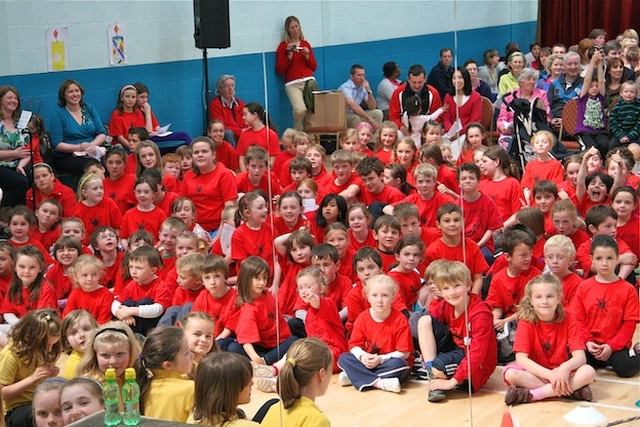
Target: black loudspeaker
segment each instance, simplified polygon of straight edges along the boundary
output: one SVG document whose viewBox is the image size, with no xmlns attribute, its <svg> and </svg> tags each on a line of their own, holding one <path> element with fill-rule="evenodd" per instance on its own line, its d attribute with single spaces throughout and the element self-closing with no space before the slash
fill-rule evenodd
<svg viewBox="0 0 640 427">
<path fill-rule="evenodd" d="M 230 42 L 229 4 L 229 0 L 194 0 L 194 30 L 195 46 L 200 49 L 213 48 L 230 48 Z"/>
</svg>

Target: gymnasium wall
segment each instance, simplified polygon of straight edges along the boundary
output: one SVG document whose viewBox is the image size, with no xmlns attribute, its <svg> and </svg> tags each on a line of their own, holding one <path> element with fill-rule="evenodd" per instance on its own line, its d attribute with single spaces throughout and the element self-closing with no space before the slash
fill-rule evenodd
<svg viewBox="0 0 640 427">
<path fill-rule="evenodd" d="M 216 78 L 223 73 L 235 74 L 237 81 L 237 96 L 246 101 L 257 101 L 268 107 L 274 121 L 281 130 L 292 125 L 289 103 L 284 91 L 282 77 L 275 74 L 275 50 L 283 35 L 283 22 L 287 15 L 295 15 L 300 19 L 305 36 L 313 47 L 319 66 L 315 74 L 321 89 L 336 88 L 349 77 L 349 68 L 354 62 L 365 66 L 368 79 L 374 89 L 382 77 L 381 69 L 384 62 L 393 60 L 399 63 L 404 76 L 410 64 L 421 63 L 429 70 L 438 60 L 438 51 L 445 46 L 453 48 L 456 59 L 461 63 L 471 57 L 480 62 L 485 49 L 494 48 L 502 52 L 509 41 L 517 41 L 525 52 L 536 34 L 537 0 L 398 1 L 360 0 L 281 1 L 273 0 L 256 1 L 230 0 L 231 49 L 208 49 L 209 87 L 214 91 Z M 0 2 L 0 84 L 11 84 L 19 89 L 24 108 L 30 105 L 47 119 L 57 102 L 58 86 L 66 78 L 78 80 L 86 90 L 85 100 L 98 108 L 105 122 L 115 107 L 118 90 L 123 84 L 142 81 L 150 88 L 152 105 L 162 125 L 172 122 L 172 129 L 188 131 L 193 137 L 201 134 L 204 124 L 204 80 L 202 51 L 195 48 L 193 37 L 193 0 L 140 0 L 124 1 L 90 0 L 47 1 L 39 0 L 9 1 Z M 49 27 L 68 27 L 67 71 L 48 72 L 45 32 Z M 107 46 L 107 25 L 114 22 L 125 24 L 128 66 L 109 66 Z"/>
</svg>

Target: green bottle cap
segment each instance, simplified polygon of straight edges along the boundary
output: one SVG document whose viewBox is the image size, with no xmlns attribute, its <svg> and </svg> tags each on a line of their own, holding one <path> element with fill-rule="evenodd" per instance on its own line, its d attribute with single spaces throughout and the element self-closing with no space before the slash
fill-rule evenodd
<svg viewBox="0 0 640 427">
<path fill-rule="evenodd" d="M 134 368 L 127 368 L 125 371 L 125 380 L 135 380 L 136 378 L 136 373 Z"/>
<path fill-rule="evenodd" d="M 114 380 L 116 379 L 116 375 L 115 368 L 108 368 L 105 373 L 105 379 L 108 380 Z"/>
</svg>

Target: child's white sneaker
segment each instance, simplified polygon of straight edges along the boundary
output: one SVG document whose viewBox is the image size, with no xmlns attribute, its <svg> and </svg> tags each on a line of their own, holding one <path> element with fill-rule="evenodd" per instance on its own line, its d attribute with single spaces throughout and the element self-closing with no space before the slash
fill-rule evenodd
<svg viewBox="0 0 640 427">
<path fill-rule="evenodd" d="M 400 382 L 398 378 L 384 378 L 379 380 L 378 384 L 382 390 L 391 392 L 396 393 L 400 393 L 401 391 L 401 386 Z"/>
<path fill-rule="evenodd" d="M 274 367 L 270 365 L 263 365 L 250 361 L 252 368 L 253 373 L 253 377 L 262 378 L 272 378 L 276 377 L 276 371 Z"/>
<path fill-rule="evenodd" d="M 338 384 L 343 387 L 352 385 L 352 383 L 345 371 L 341 371 L 339 374 L 338 379 Z"/>
</svg>

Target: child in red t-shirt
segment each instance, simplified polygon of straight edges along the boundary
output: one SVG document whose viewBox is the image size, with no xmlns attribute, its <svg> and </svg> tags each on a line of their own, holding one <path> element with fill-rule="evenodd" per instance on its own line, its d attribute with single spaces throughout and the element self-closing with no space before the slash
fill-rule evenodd
<svg viewBox="0 0 640 427">
<path fill-rule="evenodd" d="M 537 156 L 537 158 L 529 161 L 525 167 L 521 182 L 528 205 L 530 201 L 530 195 L 535 184 L 540 181 L 547 180 L 551 181 L 557 185 L 563 181 L 564 177 L 564 170 L 561 163 L 549 154 L 556 138 L 551 132 L 544 130 L 539 130 L 531 137 L 531 146 L 533 151 Z"/>
<path fill-rule="evenodd" d="M 128 159 L 126 154 L 121 147 L 116 146 L 109 149 L 105 155 L 104 160 L 105 167 L 109 175 L 103 179 L 104 194 L 116 203 L 122 215 L 134 205 L 133 189 L 136 178 L 133 172 L 129 173 L 125 169 L 128 164 Z M 132 168 L 135 172 L 135 159 L 132 159 L 133 164 Z"/>
<path fill-rule="evenodd" d="M 296 191 L 287 191 L 279 198 L 276 205 L 277 209 L 277 215 L 272 214 L 272 218 L 274 227 L 274 237 L 275 237 L 305 228 L 309 228 L 310 224 L 308 220 L 303 214 L 302 197 Z"/>
<path fill-rule="evenodd" d="M 374 155 L 380 159 L 384 165 L 391 163 L 391 159 L 393 152 L 393 147 L 398 139 L 398 127 L 393 121 L 385 121 L 380 125 L 378 135 L 378 140 L 375 145 L 374 150 Z"/>
<path fill-rule="evenodd" d="M 78 195 L 79 201 L 76 207 L 74 216 L 79 218 L 83 221 L 87 235 L 91 236 L 97 227 L 104 225 L 110 226 L 119 231 L 123 225 L 123 218 L 118 207 L 114 201 L 108 197 L 104 197 L 103 180 L 98 175 L 92 174 L 87 174 L 82 177 L 78 186 Z"/>
<path fill-rule="evenodd" d="M 389 215 L 382 215 L 374 222 L 374 238 L 377 243 L 376 248 L 382 257 L 383 263 L 383 272 L 388 272 L 396 261 L 395 256 L 395 249 L 400 238 L 400 234 L 401 230 L 399 221 L 393 216 Z"/>
<path fill-rule="evenodd" d="M 482 254 L 477 244 L 470 239 L 466 237 L 463 246 L 462 225 L 462 212 L 460 206 L 450 203 L 441 206 L 437 212 L 437 226 L 442 233 L 442 237 L 428 246 L 425 252 L 425 267 L 435 260 L 440 259 L 446 259 L 452 261 L 460 261 L 465 263 L 471 271 L 473 283 L 471 293 L 480 294 L 482 287 L 482 282 L 483 274 L 489 267 Z"/>
<path fill-rule="evenodd" d="M 545 229 L 545 232 L 549 235 L 553 235 L 557 234 L 564 235 L 570 238 L 573 244 L 576 249 L 583 243 L 589 239 L 589 234 L 583 229 L 578 227 L 579 225 L 584 228 L 584 224 L 580 225 L 581 221 L 578 220 L 578 212 L 574 204 L 569 200 L 559 200 L 553 204 L 551 211 L 552 229 Z"/>
<path fill-rule="evenodd" d="M 277 175 L 282 186 L 290 185 L 293 181 L 294 177 L 291 172 L 291 164 L 296 157 L 304 158 L 306 150 L 311 144 L 309 137 L 305 132 L 295 132 L 291 139 L 291 143 L 293 150 L 293 154 L 285 161 L 281 165 L 279 170 L 274 163 L 274 171 Z M 286 150 L 278 155 L 279 158 Z M 309 172 L 309 176 L 310 178 L 313 172 Z M 285 140 L 285 136 L 283 133 L 283 141 Z"/>
<path fill-rule="evenodd" d="M 123 253 L 118 250 L 118 237 L 114 229 L 110 227 L 104 226 L 97 228 L 91 238 L 91 245 L 95 254 L 102 262 L 104 266 L 104 271 L 100 283 L 113 292 L 116 283 L 123 257 Z"/>
<path fill-rule="evenodd" d="M 353 267 L 351 262 L 349 262 L 353 257 L 355 251 L 350 248 L 349 237 L 348 231 L 345 225 L 341 223 L 335 223 L 327 227 L 325 234 L 324 241 L 337 249 L 339 262 L 338 267 L 338 272 L 342 275 L 347 277 L 352 282 L 357 278 L 353 271 Z"/>
<path fill-rule="evenodd" d="M 333 373 L 341 372 L 337 362 L 340 355 L 348 350 L 347 342 L 337 306 L 333 300 L 325 295 L 327 288 L 324 274 L 318 267 L 309 267 L 299 272 L 296 278 L 298 294 L 301 300 L 306 305 L 305 326 L 306 336 L 318 338 L 325 342 L 331 350 L 334 358 Z"/>
<path fill-rule="evenodd" d="M 493 253 L 495 248 L 494 243 L 493 234 L 502 228 L 503 222 L 500 216 L 495 202 L 488 196 L 481 193 L 478 189 L 481 176 L 480 168 L 475 163 L 467 162 L 459 166 L 459 184 L 462 191 L 462 197 L 458 198 L 456 203 L 461 206 L 464 214 L 465 226 L 465 236 L 478 244 L 487 264 L 492 265 L 494 260 Z"/>
<path fill-rule="evenodd" d="M 289 177 L 285 182 L 289 182 L 289 184 L 283 184 L 283 180 L 280 178 L 280 183 L 282 187 L 282 192 L 295 191 L 299 183 L 306 178 L 312 179 L 312 165 L 309 159 L 303 156 L 296 156 L 288 162 L 288 167 L 286 171 Z"/>
<path fill-rule="evenodd" d="M 31 238 L 41 243 L 49 254 L 53 245 L 57 241 L 61 234 L 59 222 L 62 217 L 62 208 L 59 202 L 54 199 L 46 199 L 41 201 L 35 213 L 37 223 L 32 227 Z"/>
<path fill-rule="evenodd" d="M 515 364 L 507 365 L 503 371 L 503 379 L 509 387 L 505 396 L 505 403 L 509 405 L 541 400 L 551 397 L 564 396 L 572 399 L 592 401 L 592 393 L 589 385 L 595 381 L 596 371 L 586 363 L 585 344 L 575 318 L 564 310 L 562 304 L 562 288 L 558 278 L 550 275 L 543 275 L 530 280 L 526 286 L 523 299 L 518 308 L 517 314 L 519 321 L 514 344 Z"/>
<path fill-rule="evenodd" d="M 456 198 L 460 191 L 456 174 L 455 166 L 444 159 L 441 147 L 437 144 L 426 144 L 421 147 L 419 153 L 419 158 L 420 162 L 429 164 L 435 167 L 438 171 L 437 176 L 438 191 L 449 195 Z"/>
<path fill-rule="evenodd" d="M 259 256 L 267 262 L 271 271 L 273 271 L 273 232 L 270 226 L 267 222 L 268 214 L 268 206 L 264 194 L 259 190 L 254 190 L 242 196 L 238 203 L 238 208 L 236 212 L 236 228 L 233 232 L 231 243 L 231 259 L 238 265 L 249 256 Z M 279 265 L 277 275 L 280 276 Z"/>
<path fill-rule="evenodd" d="M 342 386 L 352 385 L 361 392 L 372 388 L 397 393 L 401 392 L 401 382 L 407 379 L 410 373 L 410 367 L 407 360 L 413 350 L 413 343 L 407 319 L 403 314 L 392 307 L 398 285 L 389 277 L 384 275 L 378 275 L 366 280 L 365 289 L 370 308 L 359 315 L 355 322 L 349 342 L 349 352 L 344 353 L 339 357 L 338 366 L 344 371 L 339 374 L 338 383 Z"/>
<path fill-rule="evenodd" d="M 311 178 L 317 183 L 319 188 L 323 188 L 329 184 L 333 178 L 332 175 L 328 174 L 324 166 L 324 164 L 326 157 L 326 151 L 322 145 L 314 143 L 307 147 L 305 153 L 305 157 L 311 162 L 312 168 L 312 174 Z"/>
<path fill-rule="evenodd" d="M 16 253 L 15 270 L 14 278 L 9 287 L 0 308 L 0 312 L 3 316 L 5 323 L 11 325 L 15 324 L 30 311 L 39 308 L 57 308 L 57 303 L 55 290 L 51 284 L 44 276 L 46 268 L 41 250 L 32 245 L 27 245 L 17 249 Z"/>
<path fill-rule="evenodd" d="M 49 252 L 40 242 L 29 235 L 30 231 L 36 223 L 36 219 L 33 213 L 25 205 L 19 205 L 10 209 L 8 213 L 8 226 L 11 236 L 8 240 L 16 249 L 30 244 L 40 250 L 44 258 L 45 266 L 50 266 L 53 262 L 53 260 L 49 254 Z"/>
<path fill-rule="evenodd" d="M 275 243 L 276 249 L 280 257 L 280 262 L 283 277 L 277 289 L 278 303 L 280 312 L 289 317 L 295 317 L 295 308 L 298 296 L 296 285 L 296 277 L 299 272 L 310 265 L 310 255 L 312 250 L 315 246 L 315 241 L 308 231 L 304 230 L 298 230 L 291 233 L 285 234 L 276 238 Z M 303 325 L 295 319 L 290 319 L 290 328 L 298 327 L 303 329 Z"/>
<path fill-rule="evenodd" d="M 367 157 L 358 162 L 356 167 L 356 171 L 362 182 L 363 189 L 360 192 L 360 199 L 366 206 L 370 206 L 373 202 L 380 202 L 384 205 L 400 201 L 404 199 L 404 194 L 399 190 L 384 183 L 384 166 L 380 160 L 376 157 Z"/>
<path fill-rule="evenodd" d="M 430 309 L 429 315 L 422 315 L 418 320 L 417 331 L 422 359 L 429 379 L 429 387 L 428 399 L 431 403 L 446 400 L 446 392 L 463 383 L 471 380 L 472 391 L 476 391 L 489 379 L 497 364 L 497 347 L 492 324 L 490 308 L 479 296 L 471 292 L 472 279 L 469 269 L 460 261 L 444 261 L 433 274 L 433 280 L 443 298 Z"/>
<path fill-rule="evenodd" d="M 371 247 L 365 246 L 356 252 L 353 259 L 354 270 L 358 279 L 353 285 L 345 297 L 345 305 L 347 308 L 347 319 L 345 325 L 347 333 L 347 337 L 349 337 L 353 328 L 353 325 L 358 315 L 370 307 L 364 291 L 364 283 L 370 278 L 377 275 L 382 274 L 382 259 L 379 252 Z"/>
<path fill-rule="evenodd" d="M 161 225 L 166 218 L 166 213 L 161 209 L 154 205 L 154 197 L 157 192 L 157 181 L 151 177 L 143 176 L 136 181 L 134 188 L 137 205 L 126 212 L 123 218 L 123 224 L 120 233 L 120 241 L 122 246 L 126 248 L 128 237 L 134 232 L 140 230 L 146 230 L 154 237 L 154 241 L 157 241 Z"/>
<path fill-rule="evenodd" d="M 220 120 L 210 120 L 207 131 L 207 135 L 213 142 L 215 146 L 216 157 L 216 161 L 224 165 L 225 167 L 234 172 L 239 170 L 239 166 L 238 157 L 233 146 L 224 139 L 225 133 L 225 124 Z"/>
<path fill-rule="evenodd" d="M 69 236 L 74 237 L 83 244 L 82 253 L 88 254 L 92 254 L 92 251 L 84 244 L 87 244 L 86 239 L 86 230 L 83 222 L 79 218 L 75 217 L 71 217 L 63 220 L 60 225 L 61 231 L 61 237 Z"/>
<path fill-rule="evenodd" d="M 420 239 L 412 236 L 404 236 L 399 241 L 395 249 L 395 257 L 398 265 L 389 271 L 388 276 L 392 278 L 399 286 L 399 290 L 396 296 L 401 302 L 407 311 L 411 312 L 415 303 L 418 301 L 418 297 L 423 285 L 422 279 L 417 268 L 422 260 L 424 249 L 424 244 Z"/>
<path fill-rule="evenodd" d="M 531 206 L 537 208 L 542 212 L 544 219 L 544 230 L 553 230 L 553 222 L 551 216 L 551 211 L 558 198 L 558 190 L 556 184 L 549 180 L 542 180 L 535 183 L 532 190 L 532 201 Z"/>
<path fill-rule="evenodd" d="M 158 323 L 159 326 L 171 326 L 175 325 L 177 321 L 187 315 L 192 309 L 192 305 L 201 293 L 205 291 L 201 280 L 200 267 L 204 259 L 204 255 L 197 253 L 191 253 L 183 256 L 176 261 L 175 269 L 177 286 L 172 296 L 171 306 L 166 310 Z"/>
<path fill-rule="evenodd" d="M 75 286 L 70 294 L 65 308 L 63 314 L 64 317 L 74 310 L 82 308 L 87 310 L 100 325 L 112 320 L 111 307 L 114 298 L 112 293 L 105 287 L 101 285 L 101 282 L 104 271 L 104 264 L 92 255 L 81 255 L 75 263 L 72 269 L 72 278 Z"/>
<path fill-rule="evenodd" d="M 187 197 L 180 197 L 173 201 L 171 208 L 171 215 L 180 219 L 185 225 L 187 230 L 197 234 L 201 248 L 207 250 L 211 245 L 211 235 L 201 226 L 196 222 L 197 216 L 196 207 L 192 200 Z M 223 210 L 221 221 L 226 223 Z M 233 215 L 230 215 L 231 225 L 233 225 Z"/>
<path fill-rule="evenodd" d="M 581 163 L 581 158 L 580 154 L 575 154 L 565 158 L 563 162 L 565 173 L 565 180 L 558 185 L 559 198 L 563 200 L 570 200 L 575 205 L 577 205 L 576 194 L 577 178 Z"/>
<path fill-rule="evenodd" d="M 414 174 L 414 169 L 417 165 L 416 157 L 417 153 L 417 147 L 413 139 L 410 137 L 405 136 L 405 137 L 398 139 L 394 145 L 393 150 L 393 154 L 391 158 L 391 162 L 396 162 L 401 164 L 406 169 L 407 175 L 407 182 L 412 185 L 415 185 Z"/>
<path fill-rule="evenodd" d="M 83 252 L 82 245 L 79 240 L 71 236 L 63 236 L 53 245 L 53 255 L 56 260 L 51 268 L 48 269 L 45 275 L 56 291 L 56 298 L 58 302 L 58 306 L 62 310 L 66 304 L 66 300 L 73 287 L 69 274 L 69 270 Z"/>
<path fill-rule="evenodd" d="M 276 156 L 280 151 L 280 142 L 269 117 L 262 106 L 256 102 L 252 102 L 245 105 L 242 111 L 242 117 L 248 129 L 243 130 L 237 142 L 236 152 L 239 157 L 239 161 L 240 171 L 247 171 L 246 166 L 245 157 L 247 149 L 252 146 L 257 145 L 263 148 L 268 152 L 269 158 L 269 164 L 272 166 Z"/>
<path fill-rule="evenodd" d="M 420 225 L 420 219 L 418 207 L 415 204 L 406 202 L 402 202 L 393 208 L 393 216 L 399 220 L 402 237 L 411 236 L 418 238 L 422 241 L 425 248 L 442 236 L 442 234 L 438 228 L 434 227 L 425 227 Z M 426 267 L 423 256 L 423 262 L 418 266 L 418 270 L 423 274 Z M 420 300 L 425 299 L 419 297 Z"/>
<path fill-rule="evenodd" d="M 364 204 L 360 203 L 355 203 L 349 209 L 347 215 L 347 221 L 349 228 L 349 246 L 351 250 L 356 251 L 362 247 L 367 246 L 375 247 L 376 243 L 373 234 L 373 230 L 369 226 L 374 218 Z"/>
<path fill-rule="evenodd" d="M 584 281 L 579 285 L 570 308 L 580 327 L 582 338 L 586 341 L 587 355 L 587 362 L 597 368 L 602 368 L 606 365 L 611 365 L 618 376 L 628 378 L 637 375 L 640 370 L 640 355 L 630 356 L 629 351 L 637 324 L 640 320 L 640 312 L 637 290 L 615 274 L 615 269 L 618 259 L 618 245 L 612 236 L 599 235 L 594 237 L 591 246 L 591 258 L 597 275 Z"/>
<path fill-rule="evenodd" d="M 0 241 L 0 298 L 4 299 L 6 293 L 13 279 L 14 273 L 14 264 L 16 253 L 15 247 L 6 241 Z"/>
<path fill-rule="evenodd" d="M 234 341 L 240 308 L 236 303 L 237 296 L 237 292 L 234 287 L 230 287 L 227 283 L 229 272 L 228 266 L 222 257 L 214 255 L 210 255 L 205 257 L 200 267 L 200 278 L 206 291 L 201 292 L 195 300 L 191 309 L 192 312 L 202 312 L 208 314 L 214 321 L 215 329 L 213 335 L 218 346 L 222 351 L 226 351 L 230 343 Z"/>
<path fill-rule="evenodd" d="M 112 315 L 131 326 L 133 330 L 146 336 L 147 332 L 156 326 L 162 314 L 170 305 L 172 296 L 163 280 L 158 278 L 157 273 L 162 266 L 160 255 L 155 247 L 144 245 L 134 250 L 129 256 L 129 273 L 132 279 L 114 301 L 111 307 Z"/>
<path fill-rule="evenodd" d="M 215 328 L 213 318 L 204 312 L 198 311 L 192 311 L 177 321 L 177 326 L 181 327 L 189 343 L 189 349 L 193 356 L 193 365 L 192 374 L 196 369 L 198 364 L 202 361 L 204 357 L 211 353 L 215 353 L 221 351 L 214 339 L 214 332 Z"/>
<path fill-rule="evenodd" d="M 315 215 L 315 220 L 311 222 L 311 232 L 318 244 L 324 242 L 326 228 L 335 223 L 340 223 L 345 224 L 348 209 L 345 199 L 341 196 L 334 194 L 329 194 L 322 199 Z"/>
<path fill-rule="evenodd" d="M 615 239 L 617 236 L 617 213 L 610 206 L 604 205 L 598 205 L 590 208 L 585 217 L 585 221 L 588 230 L 592 236 L 607 235 Z M 624 240 L 618 240 L 619 256 L 616 263 L 619 265 L 618 276 L 623 279 L 628 278 L 638 263 L 638 257 L 631 250 Z M 591 250 L 592 240 L 584 242 L 581 246 L 577 248 L 576 259 L 578 262 L 577 268 L 581 269 L 584 273 L 582 276 L 586 278 L 596 272 L 595 267 L 592 263 Z"/>
<path fill-rule="evenodd" d="M 235 178 L 238 193 L 243 194 L 255 190 L 261 190 L 266 194 L 271 194 L 278 197 L 281 193 L 281 189 L 279 181 L 274 172 L 268 170 L 268 166 L 269 158 L 266 150 L 258 146 L 252 146 L 247 149 L 245 159 L 245 171 L 237 174 Z"/>
<path fill-rule="evenodd" d="M 637 213 L 638 201 L 638 192 L 632 188 L 627 186 L 622 186 L 613 191 L 612 198 L 612 207 L 618 216 L 617 223 L 617 237 L 625 242 L 632 250 L 635 255 L 640 258 L 640 218 Z"/>
<path fill-rule="evenodd" d="M 507 323 L 512 327 L 515 326 L 516 308 L 524 293 L 524 289 L 528 281 L 534 277 L 541 274 L 540 270 L 531 265 L 534 242 L 531 235 L 522 230 L 510 229 L 505 232 L 502 241 L 502 246 L 508 266 L 493 275 L 486 300 L 491 308 L 493 315 L 493 324 L 496 331 L 503 331 Z"/>
<path fill-rule="evenodd" d="M 343 322 L 347 319 L 346 296 L 351 289 L 354 282 L 350 277 L 344 275 L 339 272 L 340 267 L 343 262 L 349 264 L 353 256 L 340 261 L 339 251 L 335 246 L 328 243 L 324 243 L 316 246 L 311 250 L 310 259 L 312 266 L 320 269 L 324 276 L 326 287 L 325 296 L 329 298 L 335 303 Z"/>
<path fill-rule="evenodd" d="M 162 259 L 164 268 L 164 275 L 175 266 L 177 260 L 176 249 L 176 244 L 178 236 L 182 233 L 188 231 L 183 221 L 176 217 L 167 217 L 162 223 L 159 230 L 157 247 Z"/>
<path fill-rule="evenodd" d="M 236 304 L 240 309 L 236 332 L 236 341 L 229 344 L 228 351 L 240 354 L 248 358 L 257 365 L 272 365 L 280 359 L 298 337 L 292 336 L 281 311 L 276 310 L 276 303 L 272 294 L 268 290 L 270 271 L 269 266 L 266 261 L 256 256 L 250 256 L 241 263 L 237 284 L 238 296 Z"/>
<path fill-rule="evenodd" d="M 576 250 L 568 236 L 558 235 L 549 238 L 544 246 L 544 252 L 546 265 L 553 275 L 557 277 L 561 282 L 562 288 L 562 298 L 564 306 L 569 307 L 578 286 L 582 280 L 580 276 L 570 270 L 570 268 L 574 261 Z"/>
<path fill-rule="evenodd" d="M 602 204 L 610 205 L 610 200 L 609 198 L 611 190 L 618 187 L 623 184 L 622 179 L 622 174 L 617 174 L 615 179 L 600 170 L 588 173 L 589 160 L 595 157 L 599 158 L 599 152 L 596 147 L 592 147 L 584 152 L 582 162 L 578 173 L 576 187 L 576 198 L 578 210 L 584 215 L 591 207 Z M 618 160 L 622 163 L 618 155 Z"/>
<path fill-rule="evenodd" d="M 336 150 L 331 154 L 330 159 L 335 179 L 328 184 L 325 189 L 326 194 L 332 193 L 341 195 L 350 205 L 356 202 L 361 191 L 362 182 L 359 176 L 354 173 L 355 159 L 352 151 L 342 150 Z"/>
</svg>

